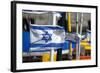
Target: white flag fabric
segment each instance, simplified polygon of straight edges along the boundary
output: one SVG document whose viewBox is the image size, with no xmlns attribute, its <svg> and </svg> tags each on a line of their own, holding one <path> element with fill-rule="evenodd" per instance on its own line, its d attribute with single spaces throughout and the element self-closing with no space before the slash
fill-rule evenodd
<svg viewBox="0 0 100 73">
<path fill-rule="evenodd" d="M 65 41 L 65 31 L 63 27 L 57 26 L 47 25 L 43 26 L 37 25 L 32 25 L 34 26 L 30 26 L 30 47 L 34 49 L 32 50 L 37 49 L 48 49 L 55 48 L 53 49 L 63 48 Z"/>
</svg>

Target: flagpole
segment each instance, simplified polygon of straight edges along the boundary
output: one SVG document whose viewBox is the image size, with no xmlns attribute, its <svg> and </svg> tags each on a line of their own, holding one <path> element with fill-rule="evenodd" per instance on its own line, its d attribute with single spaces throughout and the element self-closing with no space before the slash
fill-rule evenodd
<svg viewBox="0 0 100 73">
<path fill-rule="evenodd" d="M 80 45 L 81 41 L 82 29 L 83 17 L 83 12 L 81 15 L 81 22 L 80 27 L 80 31 L 79 35 L 80 33 L 79 42 L 79 50 L 78 48 L 79 52 L 78 50 L 79 54 L 79 60 L 80 58 L 80 54 L 81 46 Z"/>
<path fill-rule="evenodd" d="M 81 19 L 80 30 L 80 35 L 82 35 L 82 29 L 83 17 L 83 12 L 81 15 Z"/>
<path fill-rule="evenodd" d="M 76 59 L 79 59 L 79 42 L 77 42 L 76 45 Z M 76 15 L 76 34 L 78 35 L 79 28 L 78 25 L 78 12 Z M 78 39 L 78 41 L 79 41 L 79 40 Z"/>
<path fill-rule="evenodd" d="M 76 33 L 79 37 L 78 43 L 76 43 L 76 59 L 80 59 L 80 48 L 81 50 L 80 46 L 81 47 L 80 45 L 81 41 L 82 29 L 83 16 L 83 12 L 81 15 L 81 22 L 80 27 L 80 31 L 79 31 L 78 24 L 78 12 L 77 14 L 76 18 L 77 16 L 76 23 Z M 78 30 L 79 32 L 78 34 Z"/>
<path fill-rule="evenodd" d="M 52 63 L 54 60 L 53 61 L 54 57 L 54 48 L 51 48 L 50 53 L 50 59 Z M 54 11 L 53 14 L 53 26 L 56 26 L 56 15 Z"/>
</svg>

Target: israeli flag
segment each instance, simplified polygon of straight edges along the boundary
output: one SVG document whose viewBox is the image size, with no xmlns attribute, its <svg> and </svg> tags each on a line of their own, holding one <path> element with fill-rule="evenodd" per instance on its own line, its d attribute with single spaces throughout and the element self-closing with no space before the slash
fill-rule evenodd
<svg viewBox="0 0 100 73">
<path fill-rule="evenodd" d="M 37 49 L 35 50 L 40 49 L 47 49 L 47 50 L 52 48 L 56 49 L 65 47 L 64 46 L 65 40 L 65 31 L 63 27 L 57 26 L 47 25 L 43 26 L 39 25 L 32 25 L 34 26 L 30 26 L 30 44 L 31 50 L 33 50 Z"/>
</svg>

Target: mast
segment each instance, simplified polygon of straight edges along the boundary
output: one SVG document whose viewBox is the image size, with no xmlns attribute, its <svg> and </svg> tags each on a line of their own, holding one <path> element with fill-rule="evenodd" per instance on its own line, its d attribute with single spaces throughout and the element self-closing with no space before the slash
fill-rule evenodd
<svg viewBox="0 0 100 73">
<path fill-rule="evenodd" d="M 51 62 L 53 62 L 54 56 L 54 48 L 51 48 L 50 53 L 50 58 Z M 53 26 L 56 26 L 56 16 L 55 12 L 51 12 L 53 13 Z"/>
</svg>

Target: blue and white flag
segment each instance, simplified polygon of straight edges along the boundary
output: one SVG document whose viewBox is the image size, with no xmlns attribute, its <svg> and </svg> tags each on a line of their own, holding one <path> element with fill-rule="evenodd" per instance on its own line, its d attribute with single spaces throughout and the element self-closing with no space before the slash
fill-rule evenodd
<svg viewBox="0 0 100 73">
<path fill-rule="evenodd" d="M 55 48 L 53 49 L 63 48 L 65 40 L 65 31 L 63 27 L 57 26 L 48 25 L 44 26 L 36 25 L 34 25 L 30 27 L 30 44 L 31 50 L 40 49 L 48 49 Z"/>
</svg>

